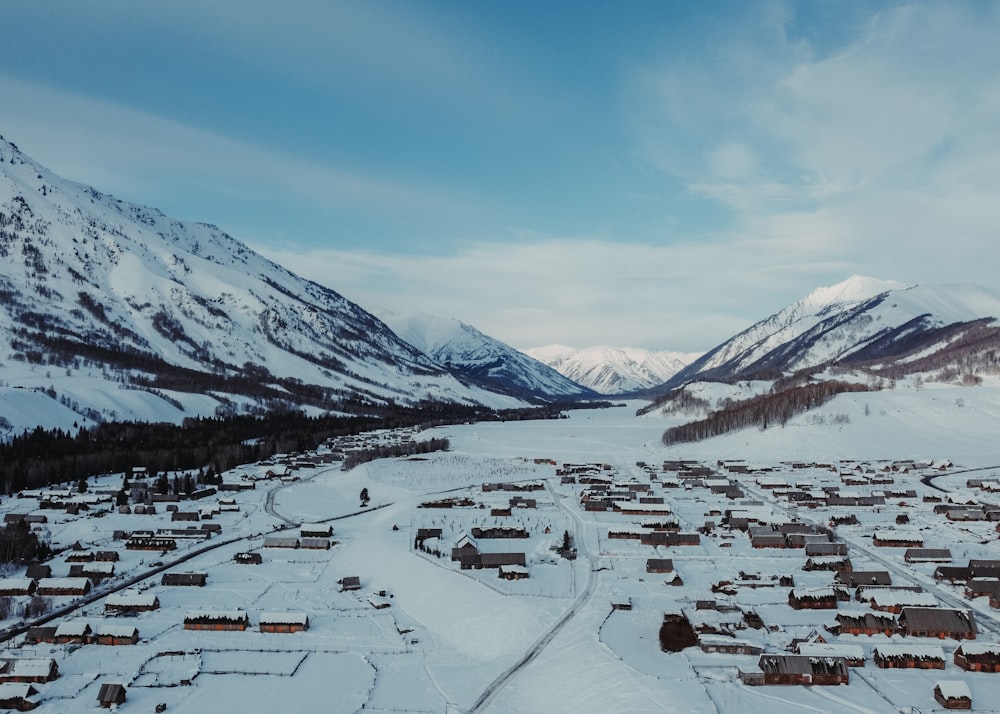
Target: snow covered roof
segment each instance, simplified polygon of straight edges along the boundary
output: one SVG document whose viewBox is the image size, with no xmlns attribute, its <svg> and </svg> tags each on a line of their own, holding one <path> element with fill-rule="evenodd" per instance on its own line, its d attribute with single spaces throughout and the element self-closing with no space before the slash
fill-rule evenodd
<svg viewBox="0 0 1000 714">
<path fill-rule="evenodd" d="M 304 625 L 308 624 L 308 614 L 300 612 L 260 612 L 260 624 L 291 624 Z"/>
<path fill-rule="evenodd" d="M 873 650 L 873 655 L 877 655 L 884 658 L 911 657 L 926 659 L 944 660 L 945 656 L 942 647 L 935 645 L 911 644 L 879 644 Z"/>
<path fill-rule="evenodd" d="M 854 660 L 863 660 L 865 656 L 864 649 L 861 645 L 849 644 L 839 644 L 812 642 L 802 642 L 797 645 L 799 654 L 811 656 L 834 657 L 842 657 Z"/>
<path fill-rule="evenodd" d="M 117 607 L 151 607 L 155 606 L 157 599 L 156 594 L 127 590 L 109 595 L 105 601 L 106 606 Z"/>
<path fill-rule="evenodd" d="M 940 680 L 935 683 L 935 688 L 940 692 L 942 696 L 948 699 L 959 699 L 964 698 L 971 699 L 971 693 L 966 683 L 961 680 Z"/>
</svg>

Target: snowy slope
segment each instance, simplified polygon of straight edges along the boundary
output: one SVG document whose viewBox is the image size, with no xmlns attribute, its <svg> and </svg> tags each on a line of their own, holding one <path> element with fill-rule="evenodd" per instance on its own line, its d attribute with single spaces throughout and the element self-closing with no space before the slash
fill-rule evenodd
<svg viewBox="0 0 1000 714">
<path fill-rule="evenodd" d="M 333 405 L 338 399 L 358 397 L 402 401 L 433 399 L 505 405 L 512 400 L 461 383 L 395 335 L 381 321 L 333 291 L 303 279 L 265 259 L 214 226 L 174 220 L 153 209 L 127 203 L 56 176 L 0 138 L 0 348 L 4 348 L 2 382 L 12 387 L 47 387 L 59 375 L 103 377 L 109 391 L 120 391 L 123 383 L 162 391 L 228 394 L 214 403 L 225 410 L 250 400 L 262 408 L 284 400 L 291 404 Z M 87 414 L 87 403 L 76 394 L 59 391 L 58 400 L 80 402 L 79 414 Z"/>
<path fill-rule="evenodd" d="M 724 380 L 743 379 L 762 374 L 774 375 L 827 364 L 848 366 L 877 362 L 887 364 L 919 352 L 929 353 L 953 343 L 971 331 L 993 323 L 1000 312 L 1000 299 L 982 287 L 974 285 L 902 286 L 898 283 L 855 276 L 837 285 L 819 289 L 775 314 L 759 322 L 710 351 L 674 376 L 665 386 L 669 388 L 695 380 Z"/>
<path fill-rule="evenodd" d="M 379 315 L 401 338 L 418 349 L 435 363 L 478 383 L 496 388 L 548 398 L 573 398 L 593 395 L 590 389 L 581 386 L 544 363 L 501 342 L 458 320 L 436 317 L 420 313 L 403 315 L 387 312 Z"/>
<path fill-rule="evenodd" d="M 525 350 L 526 354 L 552 367 L 573 381 L 587 386 L 599 393 L 611 395 L 628 393 L 662 384 L 700 355 L 667 351 L 655 351 L 626 347 L 597 346 L 583 349 L 577 349 L 561 345 L 550 345 Z"/>
</svg>

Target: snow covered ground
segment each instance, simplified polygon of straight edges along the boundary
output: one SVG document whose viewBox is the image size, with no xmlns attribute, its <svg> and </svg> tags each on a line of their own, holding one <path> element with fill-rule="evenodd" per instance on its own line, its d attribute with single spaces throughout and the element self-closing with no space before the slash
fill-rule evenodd
<svg viewBox="0 0 1000 714">
<path fill-rule="evenodd" d="M 651 546 L 609 536 L 614 529 L 640 528 L 644 517 L 584 510 L 579 500 L 584 484 L 564 483 L 555 471 L 561 465 L 591 463 L 610 480 L 646 484 L 689 534 L 741 501 L 761 500 L 780 518 L 825 525 L 833 516 L 855 513 L 860 524 L 837 528 L 856 570 L 887 570 L 896 585 L 920 585 L 943 606 L 972 608 L 979 628 L 978 642 L 1000 642 L 1000 619 L 983 598 L 965 600 L 960 587 L 934 582 L 934 563 L 906 564 L 902 548 L 873 547 L 871 534 L 905 514 L 928 547 L 950 548 L 955 565 L 972 558 L 1000 558 L 994 523 L 945 521 L 922 496 L 946 494 L 920 481 L 925 475 L 960 500 L 990 501 L 989 495 L 965 485 L 968 478 L 1000 477 L 995 438 L 1000 421 L 1000 389 L 928 387 L 841 396 L 781 428 L 740 432 L 699 444 L 664 448 L 658 439 L 672 418 L 634 415 L 638 405 L 571 412 L 568 419 L 442 427 L 420 437 L 447 436 L 450 452 L 372 462 L 345 473 L 336 464 L 295 470 L 292 481 L 260 480 L 254 489 L 178 505 L 185 512 L 233 496 L 241 509 L 212 516 L 223 532 L 169 553 L 126 551 L 113 532 L 177 526 L 163 508 L 154 516 L 119 513 L 104 504 L 75 516 L 38 508 L 37 498 L 4 498 L 0 512 L 46 514 L 48 522 L 39 526 L 55 546 L 118 550 L 122 554 L 108 588 L 209 545 L 214 547 L 166 571 L 207 573 L 205 587 L 162 586 L 159 572 L 132 587 L 158 595 L 160 609 L 130 617 L 105 618 L 103 596 L 56 619 L 136 625 L 138 645 L 23 644 L 23 633 L 7 639 L 3 658 L 54 657 L 62 676 L 38 686 L 39 713 L 93 711 L 102 682 L 118 682 L 128 687 L 123 711 L 151 711 L 162 702 L 170 712 L 307 710 L 513 713 L 518 712 L 892 712 L 935 709 L 932 688 L 939 679 L 963 679 L 971 689 L 974 710 L 988 711 L 1000 690 L 1000 674 L 966 673 L 951 662 L 957 640 L 831 634 L 837 610 L 793 610 L 777 576 L 793 576 L 795 589 L 830 586 L 831 571 L 805 571 L 802 549 L 752 549 L 746 533 L 717 528 L 692 546 Z M 694 646 L 670 655 L 661 651 L 658 634 L 665 613 L 685 614 L 696 627 L 730 633 L 768 652 L 784 652 L 793 639 L 818 631 L 831 643 L 862 645 L 866 666 L 852 669 L 848 686 L 746 686 L 737 675 L 756 670 L 757 656 L 707 653 Z M 480 553 L 524 553 L 529 578 L 507 581 L 492 568 L 463 570 L 450 557 L 455 542 L 474 528 L 523 528 L 528 538 L 478 538 Z M 774 481 L 856 491 L 915 490 L 916 498 L 888 498 L 881 509 L 800 508 L 775 494 Z M 740 484 L 745 495 L 736 502 L 703 486 L 666 486 L 676 478 L 663 461 L 692 459 L 718 470 L 720 459 L 772 467 L 767 475 L 720 473 Z M 882 670 L 871 661 L 877 644 L 939 644 L 947 656 L 946 670 Z M 848 465 L 882 471 L 882 459 L 953 462 L 946 470 L 892 473 L 893 485 L 846 487 L 839 474 Z M 279 516 L 300 523 L 327 523 L 334 529 L 330 551 L 265 547 L 268 536 L 298 536 Z M 184 630 L 185 613 L 247 611 L 250 628 L 234 632 Z M 308 614 L 309 630 L 283 634 L 260 632 L 260 613 L 286 612 Z M 674 574 L 648 574 L 647 558 L 672 558 Z M 267 465 L 248 465 L 226 475 L 226 481 L 265 474 Z M 92 480 L 91 489 L 118 490 L 119 476 Z M 559 557 L 565 532 L 577 550 L 576 561 Z M 70 568 L 63 553 L 52 561 L 53 576 L 64 577 Z M 260 552 L 261 565 L 237 564 L 234 554 Z M 483 490 L 483 483 L 511 483 L 532 491 Z M 414 545 L 419 529 L 441 529 L 419 548 Z M 501 516 L 513 496 L 535 501 Z M 362 589 L 342 592 L 340 582 L 358 575 Z M 720 581 L 733 582 L 731 594 L 711 591 Z M 764 628 L 748 625 L 747 612 L 760 616 Z M 372 503 L 362 510 L 358 494 L 365 488 Z M 72 603 L 70 597 L 51 597 L 54 606 Z M 868 609 L 865 603 L 850 602 L 841 609 Z M 8 578 L 23 577 L 24 569 L 10 568 Z M 612 603 L 630 602 L 631 610 L 612 609 Z M 432 508 L 449 498 L 458 505 Z M 793 468 L 793 460 L 819 465 Z M 684 585 L 666 585 L 677 574 Z"/>
</svg>

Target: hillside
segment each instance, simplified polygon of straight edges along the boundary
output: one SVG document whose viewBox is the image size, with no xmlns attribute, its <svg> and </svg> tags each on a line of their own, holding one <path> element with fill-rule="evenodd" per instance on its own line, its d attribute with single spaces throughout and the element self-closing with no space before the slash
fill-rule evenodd
<svg viewBox="0 0 1000 714">
<path fill-rule="evenodd" d="M 126 202 L 56 176 L 0 138 L 0 347 L 3 351 L 0 397 L 7 429 L 36 425 L 59 426 L 110 419 L 179 420 L 187 416 L 261 411 L 286 408 L 335 409 L 343 400 L 412 403 L 427 399 L 506 406 L 520 405 L 518 400 L 464 384 L 394 334 L 384 323 L 332 290 L 303 279 L 260 256 L 215 226 L 174 220 L 156 210 Z"/>
</svg>

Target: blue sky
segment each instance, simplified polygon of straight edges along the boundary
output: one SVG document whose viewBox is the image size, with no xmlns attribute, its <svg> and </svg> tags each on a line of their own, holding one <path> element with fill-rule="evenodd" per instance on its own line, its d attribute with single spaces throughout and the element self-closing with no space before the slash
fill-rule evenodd
<svg viewBox="0 0 1000 714">
<path fill-rule="evenodd" d="M 328 285 L 370 310 L 419 311 L 460 319 L 514 346 L 614 344 L 689 351 L 706 349 L 816 288 L 859 273 L 909 283 L 978 282 L 996 290 L 1000 199 L 1000 4 L 993 2 L 552 2 L 233 1 L 148 3 L 131 0 L 5 0 L 0 5 L 0 133 L 57 173 L 184 219 L 211 222 L 300 274 Z"/>
</svg>

